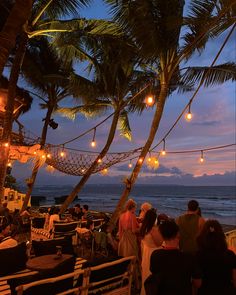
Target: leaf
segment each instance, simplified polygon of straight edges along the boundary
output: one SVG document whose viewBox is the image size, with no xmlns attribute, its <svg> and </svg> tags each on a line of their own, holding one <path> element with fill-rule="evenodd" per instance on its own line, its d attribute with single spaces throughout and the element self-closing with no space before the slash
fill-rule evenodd
<svg viewBox="0 0 236 295">
<path fill-rule="evenodd" d="M 119 118 L 119 122 L 118 127 L 120 131 L 120 135 L 124 137 L 130 141 L 132 140 L 131 128 L 130 127 L 127 111 L 125 110 L 123 110 L 120 115 Z"/>
</svg>

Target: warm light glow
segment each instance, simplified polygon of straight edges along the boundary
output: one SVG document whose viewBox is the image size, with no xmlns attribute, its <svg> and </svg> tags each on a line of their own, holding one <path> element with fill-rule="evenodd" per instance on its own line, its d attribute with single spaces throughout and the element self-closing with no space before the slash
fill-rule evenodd
<svg viewBox="0 0 236 295">
<path fill-rule="evenodd" d="M 93 140 L 91 143 L 92 148 L 93 147 L 96 147 L 96 142 Z"/>
<path fill-rule="evenodd" d="M 81 172 L 84 173 L 85 171 L 85 169 L 82 169 Z"/>
<path fill-rule="evenodd" d="M 162 150 L 161 153 L 162 156 L 165 156 L 166 155 L 166 151 L 164 150 Z"/>
<path fill-rule="evenodd" d="M 97 162 L 100 163 L 102 162 L 102 159 L 98 159 Z"/>
<path fill-rule="evenodd" d="M 35 155 L 38 153 L 35 151 L 32 153 Z"/>
<path fill-rule="evenodd" d="M 4 143 L 4 147 L 9 147 L 9 143 Z"/>
<path fill-rule="evenodd" d="M 12 167 L 12 166 L 11 162 L 8 162 L 7 165 L 7 167 Z"/>
<path fill-rule="evenodd" d="M 43 160 L 44 158 L 45 160 L 46 156 L 44 154 L 41 156 Z"/>
<path fill-rule="evenodd" d="M 201 157 L 200 160 L 201 164 L 202 163 L 204 162 L 204 158 Z"/>
<path fill-rule="evenodd" d="M 132 168 L 132 163 L 129 163 L 128 166 L 130 168 Z"/>
<path fill-rule="evenodd" d="M 152 95 L 148 95 L 145 99 L 145 101 L 146 105 L 151 107 L 152 105 L 153 107 L 154 101 L 154 97 Z"/>
<path fill-rule="evenodd" d="M 192 118 L 192 113 L 190 112 L 188 112 L 185 117 L 187 121 L 190 121 Z"/>
<path fill-rule="evenodd" d="M 143 158 L 139 158 L 138 162 L 141 163 L 143 162 Z"/>
<path fill-rule="evenodd" d="M 148 160 L 148 162 L 151 162 L 151 157 L 149 157 Z"/>
<path fill-rule="evenodd" d="M 62 151 L 60 154 L 61 157 L 64 157 L 65 156 L 65 152 Z"/>
<path fill-rule="evenodd" d="M 47 154 L 47 158 L 51 158 L 51 155 L 49 154 Z"/>
</svg>

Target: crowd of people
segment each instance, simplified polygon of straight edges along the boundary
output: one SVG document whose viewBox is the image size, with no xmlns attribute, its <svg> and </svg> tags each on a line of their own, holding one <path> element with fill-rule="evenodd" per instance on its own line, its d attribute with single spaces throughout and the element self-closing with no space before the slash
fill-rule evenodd
<svg viewBox="0 0 236 295">
<path fill-rule="evenodd" d="M 236 256 L 234 252 L 228 249 L 225 235 L 220 224 L 217 220 L 206 220 L 202 217 L 198 202 L 194 199 L 188 202 L 187 212 L 173 220 L 165 214 L 158 214 L 155 208 L 149 203 L 142 203 L 139 215 L 135 216 L 137 207 L 135 200 L 129 199 L 124 210 L 119 217 L 117 236 L 113 237 L 105 223 L 102 230 L 106 233 L 107 240 L 118 255 L 124 257 L 136 255 L 136 266 L 134 270 L 134 276 L 135 288 L 140 291 L 142 295 L 231 295 L 236 294 Z M 24 220 L 30 219 L 30 214 L 27 210 L 21 213 L 17 209 L 12 215 L 4 204 L 0 211 L 1 220 L 0 229 L 0 249 L 17 246 L 17 228 L 24 225 Z M 86 226 L 90 233 L 94 232 L 93 216 L 89 209 L 88 205 L 81 206 L 77 204 L 69 209 L 70 221 L 86 221 Z M 53 205 L 47 214 L 48 218 L 46 224 L 47 230 L 51 231 L 55 221 L 60 221 L 59 208 Z"/>
<path fill-rule="evenodd" d="M 164 214 L 157 215 L 156 210 L 148 203 L 142 204 L 139 217 L 135 217 L 136 206 L 136 202 L 131 199 L 127 202 L 125 211 L 120 215 L 119 222 L 119 241 L 118 254 L 121 256 L 127 256 L 134 255 L 137 259 L 137 264 L 135 268 L 136 287 L 142 276 L 141 295 L 189 295 L 193 294 L 204 295 L 231 295 L 236 294 L 236 256 L 233 251 L 228 249 L 225 235 L 221 226 L 217 220 L 205 220 L 201 215 L 201 211 L 198 202 L 194 200 L 189 201 L 188 205 L 187 212 L 180 216 L 175 220 L 170 218 Z"/>
</svg>

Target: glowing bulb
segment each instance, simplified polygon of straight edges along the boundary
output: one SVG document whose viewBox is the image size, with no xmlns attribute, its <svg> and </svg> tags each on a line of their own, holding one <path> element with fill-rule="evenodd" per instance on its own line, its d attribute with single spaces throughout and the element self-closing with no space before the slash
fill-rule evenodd
<svg viewBox="0 0 236 295">
<path fill-rule="evenodd" d="M 84 173 L 85 171 L 85 169 L 82 169 L 81 172 Z"/>
<path fill-rule="evenodd" d="M 103 160 L 99 158 L 97 161 L 99 163 L 103 162 L 101 161 Z"/>
<path fill-rule="evenodd" d="M 166 151 L 164 150 L 162 150 L 161 153 L 162 156 L 165 156 L 166 155 Z"/>
<path fill-rule="evenodd" d="M 32 153 L 35 155 L 38 153 L 35 151 Z"/>
<path fill-rule="evenodd" d="M 185 117 L 187 121 L 190 121 L 192 118 L 192 113 L 190 112 L 188 112 Z"/>
<path fill-rule="evenodd" d="M 47 158 L 51 158 L 51 155 L 49 154 L 47 154 Z"/>
<path fill-rule="evenodd" d="M 41 156 L 43 160 L 46 156 L 44 155 L 43 155 Z"/>
<path fill-rule="evenodd" d="M 66 156 L 65 155 L 65 152 L 61 152 L 60 155 L 62 157 Z"/>
<path fill-rule="evenodd" d="M 11 162 L 8 162 L 7 165 L 7 167 L 12 167 L 12 166 Z"/>
<path fill-rule="evenodd" d="M 4 143 L 4 147 L 9 147 L 9 143 Z"/>
<path fill-rule="evenodd" d="M 150 95 L 146 97 L 145 101 L 146 105 L 151 107 L 152 105 L 153 107 L 154 101 L 154 97 L 151 95 Z"/>
<path fill-rule="evenodd" d="M 201 157 L 200 160 L 201 164 L 202 163 L 204 162 L 204 158 Z"/>
<path fill-rule="evenodd" d="M 94 140 L 91 142 L 91 146 L 94 147 L 96 146 L 96 142 Z"/>
<path fill-rule="evenodd" d="M 155 160 L 154 162 L 156 165 L 159 164 L 158 160 Z"/>
<path fill-rule="evenodd" d="M 139 158 L 138 162 L 141 163 L 143 162 L 143 158 Z"/>
<path fill-rule="evenodd" d="M 148 162 L 151 162 L 151 157 L 149 157 L 148 160 Z"/>
<path fill-rule="evenodd" d="M 128 166 L 130 168 L 132 168 L 132 163 L 129 163 Z"/>
</svg>

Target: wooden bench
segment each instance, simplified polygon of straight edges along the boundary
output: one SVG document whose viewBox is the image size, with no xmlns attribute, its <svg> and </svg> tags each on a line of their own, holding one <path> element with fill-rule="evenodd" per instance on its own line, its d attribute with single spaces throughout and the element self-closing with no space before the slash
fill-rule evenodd
<svg viewBox="0 0 236 295">
<path fill-rule="evenodd" d="M 21 278 L 29 276 L 38 274 L 38 271 L 33 271 L 29 269 L 26 269 L 22 270 L 13 274 L 8 275 L 0 277 L 0 295 L 9 295 L 11 294 L 10 285 L 8 284 L 8 280 L 13 279 Z M 75 271 L 79 271 L 87 260 L 83 259 L 84 258 L 77 257 L 75 263 L 74 269 Z"/>
<path fill-rule="evenodd" d="M 52 278 L 41 280 L 26 284 L 21 285 L 16 288 L 17 295 L 23 295 L 25 291 L 29 291 L 30 288 L 34 288 L 36 287 L 40 288 L 44 287 L 53 290 L 53 284 L 63 281 L 67 279 L 73 279 L 73 287 L 60 293 L 55 293 L 59 295 L 76 294 L 85 295 L 94 294 L 98 294 L 115 295 L 131 295 L 131 288 L 132 278 L 135 261 L 135 256 L 130 257 L 122 258 L 114 261 L 90 267 L 83 269 L 79 269 L 75 272 Z M 80 277 L 80 280 L 77 279 Z"/>
</svg>

